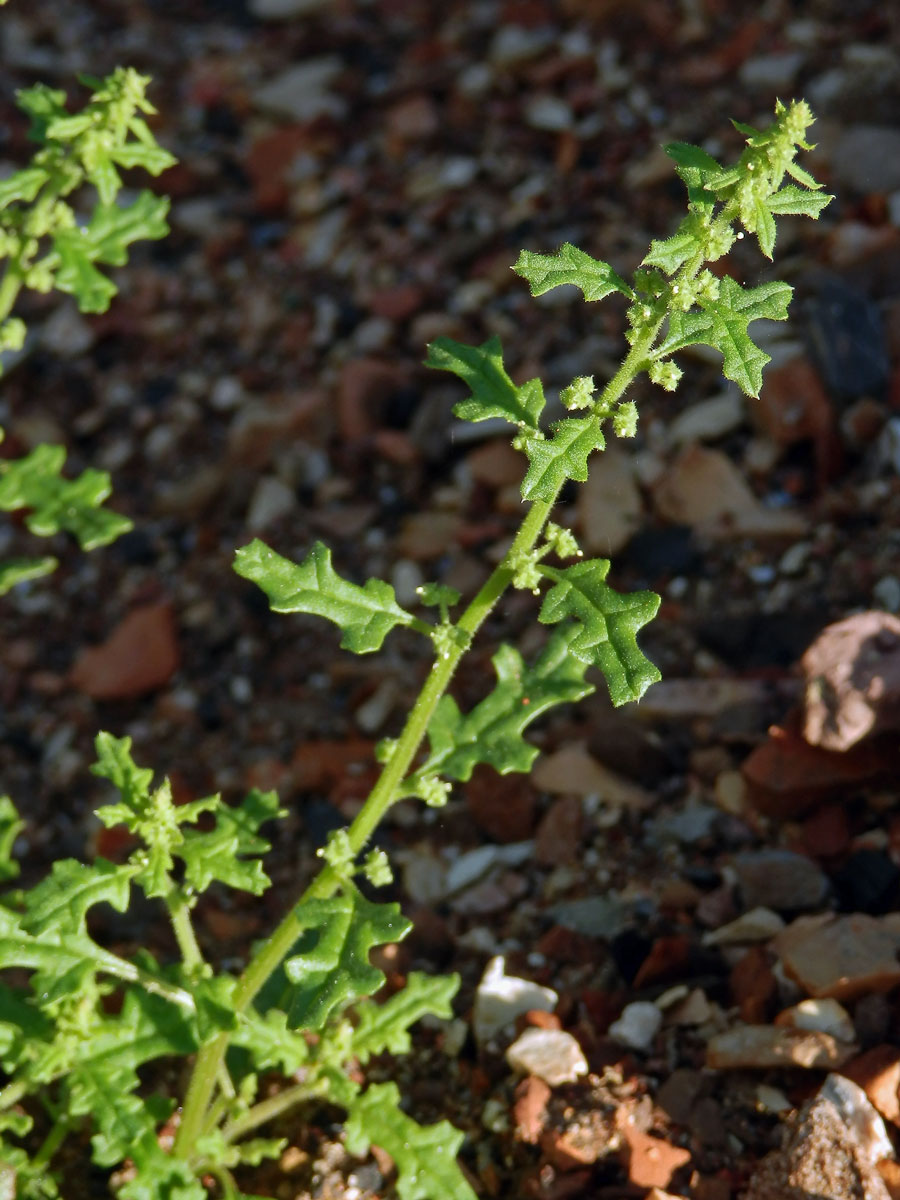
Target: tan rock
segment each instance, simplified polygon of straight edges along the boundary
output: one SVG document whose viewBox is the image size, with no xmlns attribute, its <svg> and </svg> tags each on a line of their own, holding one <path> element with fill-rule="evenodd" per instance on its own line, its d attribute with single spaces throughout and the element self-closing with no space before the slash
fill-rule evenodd
<svg viewBox="0 0 900 1200">
<path fill-rule="evenodd" d="M 820 1032 L 765 1025 L 740 1025 L 710 1039 L 707 1048 L 707 1066 L 713 1069 L 755 1068 L 760 1069 L 791 1066 L 807 1069 L 833 1069 L 847 1060 L 853 1053 L 853 1048 L 837 1042 L 831 1035 Z"/>
<path fill-rule="evenodd" d="M 862 1094 L 851 1101 L 853 1085 L 844 1080 L 845 1087 L 833 1084 L 834 1076 L 830 1076 L 818 1097 L 804 1108 L 787 1134 L 783 1148 L 766 1156 L 752 1177 L 743 1200 L 846 1200 L 890 1200 L 890 1195 L 875 1164 L 890 1147 L 883 1129 L 874 1128 L 870 1117 L 878 1118 Z"/>
<path fill-rule="evenodd" d="M 900 984 L 900 964 L 896 955 L 900 947 L 900 934 L 882 920 L 863 914 L 839 917 L 807 932 L 786 930 L 775 943 L 785 971 L 812 997 L 832 997 L 841 1001 L 852 1000 L 871 992 L 885 992 Z"/>
<path fill-rule="evenodd" d="M 552 754 L 539 758 L 531 775 L 532 783 L 541 790 L 557 794 L 571 794 L 581 796 L 595 795 L 612 806 L 639 810 L 649 807 L 652 798 L 644 789 L 609 770 L 592 757 L 582 743 L 573 743 Z"/>
<path fill-rule="evenodd" d="M 738 534 L 750 536 L 801 537 L 807 530 L 807 523 L 798 513 L 767 508 L 761 504 L 732 460 L 721 451 L 692 444 L 679 455 L 654 488 L 654 501 L 659 514 L 673 523 L 687 525 L 713 538 L 727 538 Z"/>
<path fill-rule="evenodd" d="M 117 625 L 104 643 L 81 651 L 70 673 L 70 680 L 75 687 L 97 700 L 123 699 L 142 695 L 162 687 L 178 669 L 179 656 L 173 612 L 170 604 L 166 602 L 141 606 L 130 613 Z"/>
<path fill-rule="evenodd" d="M 900 727 L 900 618 L 885 612 L 871 611 L 857 614 L 826 627 L 801 659 L 805 680 L 803 735 L 808 742 L 835 751 L 844 751 L 871 734 Z"/>
<path fill-rule="evenodd" d="M 613 555 L 624 546 L 639 527 L 643 508 L 641 496 L 635 481 L 631 457 L 611 443 L 604 452 L 592 460 L 588 480 L 579 487 L 577 506 L 580 541 L 585 552 L 607 556 Z"/>
<path fill-rule="evenodd" d="M 584 821 L 581 800 L 575 795 L 562 795 L 555 800 L 539 824 L 535 836 L 535 857 L 537 862 L 546 866 L 562 866 L 579 861 Z"/>
</svg>

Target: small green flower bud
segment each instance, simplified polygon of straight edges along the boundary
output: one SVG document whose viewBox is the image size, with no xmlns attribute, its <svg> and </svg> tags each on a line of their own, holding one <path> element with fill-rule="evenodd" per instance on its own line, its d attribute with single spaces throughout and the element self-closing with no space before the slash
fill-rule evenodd
<svg viewBox="0 0 900 1200">
<path fill-rule="evenodd" d="M 635 436 L 637 427 L 638 417 L 637 406 L 630 401 L 620 405 L 613 417 L 613 427 L 617 436 L 630 438 Z"/>
<path fill-rule="evenodd" d="M 591 405 L 595 389 L 594 381 L 592 376 L 576 377 L 560 394 L 560 399 L 565 408 L 572 410 L 585 408 Z"/>
</svg>

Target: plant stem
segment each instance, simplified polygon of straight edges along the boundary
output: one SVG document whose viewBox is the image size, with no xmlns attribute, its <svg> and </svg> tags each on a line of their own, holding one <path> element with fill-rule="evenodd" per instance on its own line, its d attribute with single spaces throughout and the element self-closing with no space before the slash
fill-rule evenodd
<svg viewBox="0 0 900 1200">
<path fill-rule="evenodd" d="M 434 663 L 389 758 L 364 805 L 347 830 L 353 853 L 358 854 L 396 798 L 427 731 L 428 725 L 474 635 L 509 587 L 514 573 L 510 565 L 517 556 L 534 549 L 558 497 L 559 488 L 550 499 L 535 502 L 526 515 L 508 552 L 464 611 L 455 627 L 465 635 L 460 644 L 445 651 Z M 238 981 L 233 1000 L 236 1011 L 243 1013 L 304 931 L 295 914 L 297 907 L 312 899 L 329 898 L 338 888 L 341 880 L 329 865 L 323 868 L 265 942 L 259 947 Z M 175 1157 L 187 1157 L 202 1128 L 219 1068 L 228 1045 L 228 1034 L 222 1034 L 199 1050 L 185 1100 L 174 1149 Z M 641 331 L 616 374 L 607 384 L 596 404 L 606 406 L 615 403 L 646 364 L 648 353 L 663 323 L 662 319 Z"/>
<path fill-rule="evenodd" d="M 205 964 L 190 918 L 190 906 L 178 887 L 173 885 L 171 892 L 165 898 L 165 903 L 170 915 L 170 919 L 184 964 L 188 971 L 200 968 Z"/>
<path fill-rule="evenodd" d="M 327 1090 L 327 1081 L 321 1079 L 317 1084 L 300 1083 L 293 1085 L 254 1105 L 244 1114 L 227 1123 L 222 1132 L 225 1141 L 231 1143 L 291 1108 Z"/>
<path fill-rule="evenodd" d="M 22 285 L 22 279 L 19 273 L 13 269 L 13 263 L 8 261 L 0 285 L 0 324 L 7 318 L 13 307 Z"/>
<path fill-rule="evenodd" d="M 56 1151 L 65 1139 L 69 1129 L 69 1121 L 65 1115 L 57 1118 L 37 1152 L 33 1157 L 30 1164 L 32 1168 L 49 1163 Z"/>
</svg>

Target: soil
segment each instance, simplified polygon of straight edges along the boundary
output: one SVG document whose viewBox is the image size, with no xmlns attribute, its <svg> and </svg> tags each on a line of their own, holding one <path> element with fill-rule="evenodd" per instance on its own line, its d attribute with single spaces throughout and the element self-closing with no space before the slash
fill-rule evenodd
<svg viewBox="0 0 900 1200">
<path fill-rule="evenodd" d="M 715 1036 L 746 1025 L 766 1026 L 814 991 L 783 940 L 800 919 L 868 918 L 890 933 L 900 891 L 897 717 L 876 698 L 877 729 L 836 750 L 806 741 L 804 655 L 829 625 L 858 613 L 900 611 L 900 226 L 898 10 L 876 2 L 744 5 L 606 0 L 340 0 L 286 4 L 296 15 L 274 20 L 264 0 L 13 3 L 2 12 L 1 165 L 20 166 L 30 152 L 13 91 L 40 80 L 76 93 L 75 76 L 128 64 L 153 77 L 154 132 L 180 163 L 151 186 L 172 197 L 169 238 L 135 247 L 108 314 L 82 318 L 58 293 L 21 302 L 32 336 L 0 391 L 6 455 L 47 440 L 66 444 L 72 472 L 94 465 L 112 472 L 114 507 L 134 520 L 134 531 L 91 555 L 51 538 L 59 571 L 6 597 L 0 665 L 0 780 L 29 823 L 19 844 L 27 884 L 61 856 L 116 852 L 91 813 L 107 794 L 89 770 L 98 729 L 132 737 L 135 759 L 170 777 L 179 799 L 276 787 L 287 812 L 266 865 L 275 885 L 262 900 L 217 890 L 198 907 L 198 938 L 211 959 L 235 967 L 315 871 L 324 834 L 354 815 L 373 780 L 375 741 L 395 734 L 431 663 L 420 638 L 396 631 L 377 656 L 344 654 L 330 625 L 270 613 L 261 593 L 232 572 L 234 550 L 256 535 L 296 561 L 321 537 L 344 576 L 390 578 L 402 599 L 431 578 L 472 594 L 508 544 L 522 514 L 505 431 L 456 421 L 457 381 L 421 366 L 427 342 L 443 333 L 476 344 L 497 333 L 516 381 L 540 375 L 551 398 L 577 374 L 609 378 L 624 353 L 622 307 L 557 292 L 536 301 L 509 268 L 523 247 L 546 253 L 569 240 L 627 273 L 681 218 L 683 191 L 661 146 L 682 139 L 728 159 L 742 144 L 728 120 L 765 124 L 777 97 L 807 96 L 818 116 L 809 168 L 836 197 L 819 222 L 782 220 L 773 265 L 744 243 L 726 265 L 744 283 L 786 278 L 795 289 L 790 322 L 760 334 L 772 361 L 760 401 L 745 401 L 722 380 L 716 355 L 685 358 L 685 379 L 674 397 L 639 384 L 639 436 L 588 485 L 568 488 L 558 509 L 593 554 L 609 555 L 616 589 L 653 588 L 664 602 L 640 642 L 664 676 L 640 704 L 613 710 L 603 686 L 578 707 L 555 710 L 529 733 L 543 754 L 531 779 L 480 771 L 439 811 L 401 804 L 377 837 L 398 868 L 393 894 L 416 923 L 413 934 L 381 959 L 393 989 L 411 969 L 460 973 L 455 1023 L 425 1022 L 408 1057 L 369 1065 L 370 1080 L 395 1080 L 416 1120 L 448 1119 L 467 1134 L 460 1159 L 479 1197 L 737 1197 L 827 1073 L 793 1059 L 721 1062 L 709 1049 Z M 508 971 L 554 990 L 558 1024 L 578 1041 L 589 1072 L 544 1094 L 505 1060 L 509 1038 L 478 1044 L 470 1030 L 474 999 L 488 960 L 502 954 Z M 361 1163 L 343 1149 L 338 1111 L 315 1110 L 278 1128 L 291 1142 L 277 1170 L 245 1175 L 245 1191 L 281 1197 L 392 1198 L 391 1164 L 380 1151 Z M 858 1061 L 869 1051 L 900 1062 L 896 975 L 882 965 L 818 992 L 841 1000 L 852 1026 L 846 1059 L 897 1140 L 900 1108 Z M 453 686 L 463 708 L 485 693 L 500 640 L 533 654 L 543 638 L 531 595 L 515 593 L 491 619 Z M 149 907 L 110 935 L 170 954 L 167 927 Z M 609 1030 L 636 1001 L 656 1003 L 661 1027 L 641 1046 Z M 449 866 L 483 845 L 497 852 L 458 890 L 445 887 Z M 781 923 L 731 941 L 718 931 L 761 906 Z M 48 552 L 16 519 L 2 533 L 3 553 Z M 85 1175 L 67 1196 L 106 1194 Z M 312 64 L 302 80 L 282 78 L 294 64 Z"/>
</svg>

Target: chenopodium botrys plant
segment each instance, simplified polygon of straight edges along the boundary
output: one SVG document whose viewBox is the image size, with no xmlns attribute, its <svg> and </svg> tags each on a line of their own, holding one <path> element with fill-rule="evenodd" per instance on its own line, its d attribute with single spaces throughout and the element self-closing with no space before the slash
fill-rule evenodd
<svg viewBox="0 0 900 1200">
<path fill-rule="evenodd" d="M 419 797 L 435 807 L 482 762 L 504 772 L 529 770 L 538 752 L 522 735 L 549 707 L 590 694 L 587 668 L 600 668 L 615 704 L 638 700 L 659 674 L 635 639 L 659 606 L 652 592 L 620 594 L 607 584 L 608 560 L 583 560 L 572 532 L 549 520 L 563 484 L 586 479 L 590 455 L 604 448 L 606 435 L 632 436 L 638 415 L 626 389 L 642 373 L 671 391 L 679 380 L 674 354 L 692 344 L 708 344 L 723 353 L 723 372 L 750 396 L 758 395 L 766 355 L 747 334 L 753 319 L 785 319 L 791 288 L 779 281 L 748 288 L 708 270 L 745 232 L 755 235 L 765 256 L 773 253 L 776 215 L 817 215 L 830 199 L 794 160 L 813 118 L 805 102 L 777 106 L 774 122 L 763 131 L 740 125 L 748 144 L 734 167 L 724 168 L 698 147 L 679 143 L 667 148 L 688 191 L 688 213 L 672 238 L 654 242 L 630 284 L 609 266 L 567 243 L 553 256 L 523 251 L 515 267 L 536 295 L 561 284 L 576 284 L 590 301 L 618 292 L 628 298 L 627 352 L 620 368 L 601 390 L 589 376 L 575 379 L 561 394 L 570 415 L 543 430 L 541 382 L 512 383 L 496 338 L 474 348 L 441 338 L 429 347 L 427 365 L 456 374 L 472 393 L 453 410 L 463 420 L 507 419 L 515 429 L 514 444 L 527 459 L 521 491 L 530 506 L 503 561 L 454 620 L 459 594 L 437 581 L 420 588 L 424 617 L 402 608 L 389 584 L 372 578 L 363 587 L 340 577 L 321 543 L 298 566 L 256 540 L 236 552 L 236 571 L 262 588 L 276 611 L 317 614 L 337 624 L 346 650 L 374 652 L 396 626 L 421 634 L 433 643 L 434 663 L 398 737 L 380 744 L 381 775 L 354 822 L 328 839 L 321 871 L 237 977 L 204 961 L 190 918 L 198 896 L 214 883 L 258 894 L 268 883 L 258 859 L 267 848 L 259 828 L 279 814 L 276 796 L 255 791 L 235 808 L 214 797 L 175 807 L 167 784 L 153 788 L 150 772 L 133 764 L 129 741 L 99 735 L 97 772 L 117 786 L 122 799 L 97 813 L 104 825 L 124 824 L 139 844 L 125 863 L 57 861 L 49 878 L 0 906 L 0 967 L 18 970 L 0 991 L 0 1053 L 9 1081 L 0 1093 L 4 1168 L 24 1196 L 53 1196 L 53 1155 L 69 1131 L 90 1123 L 94 1162 L 107 1169 L 124 1162 L 117 1193 L 127 1200 L 201 1200 L 215 1183 L 224 1197 L 240 1197 L 241 1168 L 281 1151 L 283 1139 L 249 1136 L 294 1106 L 323 1098 L 346 1109 L 346 1147 L 361 1155 L 374 1143 L 392 1155 L 400 1200 L 471 1200 L 474 1194 L 455 1159 L 463 1137 L 445 1121 L 422 1127 L 404 1112 L 396 1083 L 363 1084 L 348 1066 L 410 1048 L 409 1026 L 426 1012 L 447 1017 L 458 980 L 411 973 L 404 988 L 380 1004 L 371 999 L 385 979 L 368 958 L 372 948 L 401 939 L 410 927 L 397 904 L 371 900 L 371 890 L 391 881 L 386 855 L 365 848 L 380 818 L 402 797 Z M 483 621 L 510 587 L 543 593 L 538 618 L 553 631 L 532 663 L 507 644 L 494 654 L 495 687 L 466 713 L 446 689 Z M 133 887 L 162 904 L 171 921 L 181 960 L 162 967 L 145 949 L 125 958 L 94 940 L 86 919 L 101 901 L 125 912 Z M 184 1098 L 142 1088 L 138 1073 L 157 1058 L 196 1055 Z M 18 817 L 7 801 L 0 844 L 7 864 Z M 157 1130 L 180 1102 L 173 1147 L 162 1148 Z M 290 1081 L 260 1097 L 259 1076 L 276 1071 Z"/>
<path fill-rule="evenodd" d="M 11 313 L 23 288 L 45 294 L 54 289 L 72 295 L 83 313 L 105 312 L 118 287 L 98 266 L 122 266 L 127 262 L 129 245 L 140 239 L 159 239 L 167 234 L 168 198 L 143 189 L 128 205 L 116 202 L 122 188 L 121 169 L 140 168 L 156 176 L 176 161 L 155 139 L 143 116 L 156 112 L 145 94 L 149 79 L 128 68 L 119 68 L 103 79 L 81 78 L 93 92 L 79 113 L 68 112 L 65 93 L 42 84 L 17 92 L 17 103 L 30 119 L 29 138 L 38 145 L 29 164 L 0 181 L 0 371 L 3 366 L 2 353 L 22 351 L 27 333 L 25 321 Z M 101 506 L 111 490 L 108 472 L 90 468 L 71 480 L 61 475 L 67 453 L 63 446 L 42 444 L 20 459 L 0 460 L 0 511 L 29 510 L 26 523 L 30 531 L 42 537 L 64 531 L 75 536 L 84 550 L 107 544 L 132 527 L 130 520 Z M 54 557 L 19 558 L 0 563 L 0 596 L 18 583 L 50 573 L 57 565 Z M 94 189 L 97 198 L 89 212 L 83 210 L 84 184 Z"/>
</svg>

